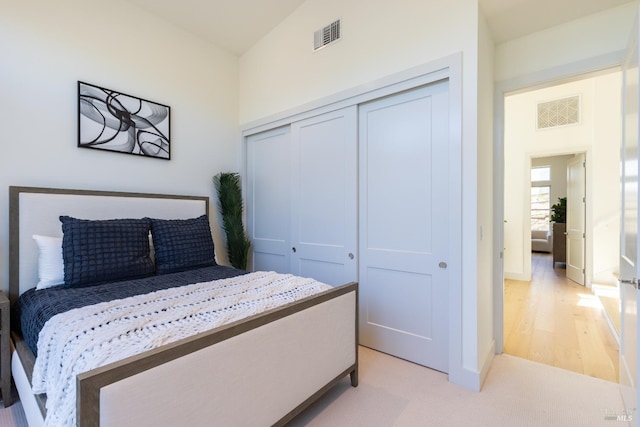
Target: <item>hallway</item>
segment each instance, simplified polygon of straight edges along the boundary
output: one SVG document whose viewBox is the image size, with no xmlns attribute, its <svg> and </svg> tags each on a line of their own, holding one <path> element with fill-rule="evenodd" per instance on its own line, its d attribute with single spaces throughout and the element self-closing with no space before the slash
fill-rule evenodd
<svg viewBox="0 0 640 427">
<path fill-rule="evenodd" d="M 565 277 L 565 270 L 559 262 L 554 270 L 550 254 L 532 253 L 532 282 L 504 280 L 504 353 L 613 382 L 618 382 L 619 356 L 618 345 L 610 329 L 597 298 L 590 290 L 573 282 Z"/>
</svg>

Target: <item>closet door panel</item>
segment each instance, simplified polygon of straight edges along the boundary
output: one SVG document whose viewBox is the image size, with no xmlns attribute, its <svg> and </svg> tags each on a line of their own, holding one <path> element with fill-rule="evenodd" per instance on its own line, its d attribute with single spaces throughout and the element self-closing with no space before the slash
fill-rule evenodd
<svg viewBox="0 0 640 427">
<path fill-rule="evenodd" d="M 448 122 L 448 85 L 445 81 L 362 104 L 359 111 L 360 231 L 360 342 L 364 345 L 444 372 L 448 371 L 448 276 L 446 270 L 448 250 Z"/>
<path fill-rule="evenodd" d="M 356 247 L 357 243 L 357 108 L 354 106 L 293 123 L 291 127 L 292 151 L 292 226 L 291 230 L 292 244 L 292 273 L 313 278 L 336 286 L 357 279 Z"/>
<path fill-rule="evenodd" d="M 290 269 L 290 169 L 290 130 L 288 126 L 246 137 L 247 158 L 247 227 L 252 246 L 252 253 L 250 269 L 254 271 L 261 270 L 288 273 Z"/>
</svg>

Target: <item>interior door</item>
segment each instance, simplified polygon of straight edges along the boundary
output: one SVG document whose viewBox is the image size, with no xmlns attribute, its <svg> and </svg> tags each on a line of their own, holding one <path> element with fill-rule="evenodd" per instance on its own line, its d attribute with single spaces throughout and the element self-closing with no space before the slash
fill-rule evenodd
<svg viewBox="0 0 640 427">
<path fill-rule="evenodd" d="M 359 116 L 360 257 L 360 344 L 445 372 L 448 371 L 448 276 L 446 268 L 448 248 L 448 199 L 449 195 L 448 172 L 448 82 L 444 81 L 360 105 Z"/>
<path fill-rule="evenodd" d="M 254 271 L 260 270 L 288 273 L 290 268 L 290 162 L 290 130 L 288 126 L 246 137 L 247 185 L 247 223 L 248 233 L 252 246 L 252 255 L 250 259 L 250 269 Z"/>
<path fill-rule="evenodd" d="M 622 317 L 621 322 L 620 371 L 620 381 L 623 398 L 628 412 L 639 407 L 637 388 L 638 382 L 638 297 L 637 281 L 640 276 L 640 260 L 638 252 L 638 231 L 639 227 L 638 206 L 639 187 L 638 183 L 639 169 L 638 161 L 639 107 L 640 98 L 639 87 L 640 79 L 638 49 L 638 22 L 636 13 L 636 21 L 623 68 L 623 137 L 621 154 L 622 186 L 621 205 L 622 209 L 620 263 L 620 284 Z M 638 416 L 637 411 L 630 414 L 637 424 Z"/>
<path fill-rule="evenodd" d="M 584 153 L 577 154 L 567 162 L 567 204 L 566 227 L 566 274 L 569 279 L 581 285 L 585 286 L 585 225 L 586 163 L 586 157 Z"/>
<path fill-rule="evenodd" d="M 342 109 L 293 123 L 291 127 L 292 165 L 291 273 L 305 277 L 311 277 L 334 286 L 357 280 L 357 106 Z"/>
</svg>

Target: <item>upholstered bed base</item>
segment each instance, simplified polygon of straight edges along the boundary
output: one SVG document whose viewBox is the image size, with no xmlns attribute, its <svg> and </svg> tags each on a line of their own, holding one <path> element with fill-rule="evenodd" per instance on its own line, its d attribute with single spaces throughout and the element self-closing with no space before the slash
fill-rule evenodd
<svg viewBox="0 0 640 427">
<path fill-rule="evenodd" d="M 135 358 L 113 372 L 94 371 L 79 376 L 80 393 L 79 414 L 82 426 L 171 426 L 178 425 L 201 426 L 217 425 L 236 426 L 265 426 L 285 423 L 303 409 L 330 386 L 348 374 L 352 374 L 352 382 L 356 386 L 356 349 L 353 344 L 355 323 L 354 317 L 355 293 L 353 287 L 347 293 L 253 328 L 220 342 L 207 345 L 207 341 L 213 341 L 236 328 L 253 327 L 266 319 L 254 319 L 247 324 L 234 325 L 204 337 L 180 344 L 184 347 L 206 345 L 200 349 L 145 371 L 129 375 L 128 370 L 136 370 L 140 361 Z M 282 312 L 272 314 L 278 316 L 286 314 Z M 120 373 L 127 377 L 119 380 Z M 344 324 L 354 325 L 345 329 Z"/>
<path fill-rule="evenodd" d="M 351 375 L 351 385 L 357 386 L 357 349 L 355 345 L 357 284 L 348 284 L 310 298 L 211 331 L 83 374 L 78 377 L 78 426 L 162 426 L 185 425 L 193 426 L 224 425 L 244 426 L 263 425 L 281 425 L 290 420 L 347 375 Z M 44 418 L 44 399 L 32 395 L 30 381 L 33 358 L 26 345 L 18 345 L 12 359 L 12 372 L 30 427 L 42 426 Z"/>
<path fill-rule="evenodd" d="M 260 314 L 138 355 L 82 374 L 77 377 L 77 423 L 81 426 L 164 426 L 185 425 L 196 426 L 225 425 L 244 426 L 285 424 L 345 376 L 350 375 L 352 385 L 356 387 L 358 379 L 357 332 L 357 283 L 350 283 Z M 85 218 L 155 216 L 169 218 L 193 216 L 208 212 L 208 198 L 121 193 L 10 187 L 10 293 L 13 299 L 35 284 L 34 255 L 30 240 L 32 234 L 52 235 L 57 229 L 57 215 L 65 213 Z M 16 350 L 13 354 L 12 371 L 30 427 L 42 425 L 44 417 L 43 399 L 32 395 L 30 381 L 34 358 L 25 344 L 15 339 Z M 100 204 L 108 206 L 108 212 L 100 208 Z"/>
<path fill-rule="evenodd" d="M 30 371 L 27 364 L 23 362 L 24 353 L 21 357 L 19 350 L 15 349 L 12 354 L 11 365 L 12 376 L 15 383 L 26 418 L 29 427 L 41 427 L 44 423 L 44 400 L 34 395 L 31 391 Z"/>
</svg>

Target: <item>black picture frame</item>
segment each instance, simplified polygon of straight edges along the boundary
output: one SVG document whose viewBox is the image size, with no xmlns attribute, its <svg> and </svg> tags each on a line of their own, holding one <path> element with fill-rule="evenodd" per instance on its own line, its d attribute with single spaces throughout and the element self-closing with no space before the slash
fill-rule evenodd
<svg viewBox="0 0 640 427">
<path fill-rule="evenodd" d="M 80 81 L 78 81 L 78 147 L 104 150 L 161 159 L 170 160 L 170 107 L 151 101 Z"/>
</svg>

